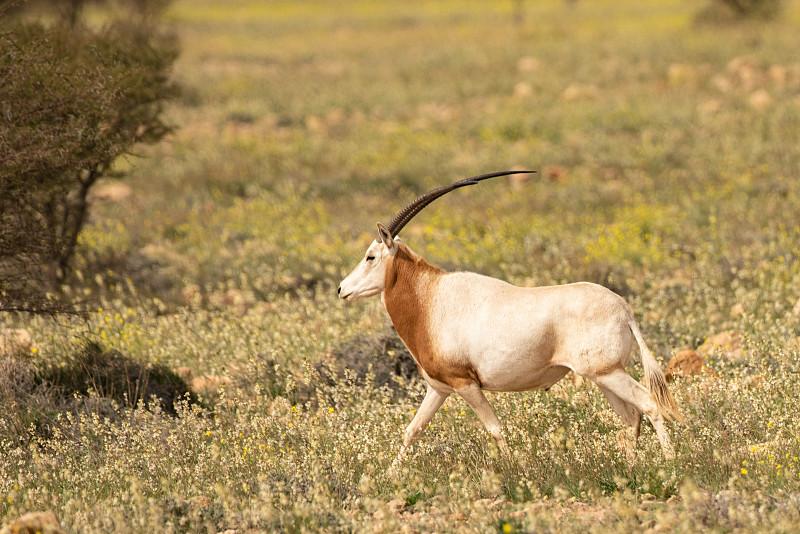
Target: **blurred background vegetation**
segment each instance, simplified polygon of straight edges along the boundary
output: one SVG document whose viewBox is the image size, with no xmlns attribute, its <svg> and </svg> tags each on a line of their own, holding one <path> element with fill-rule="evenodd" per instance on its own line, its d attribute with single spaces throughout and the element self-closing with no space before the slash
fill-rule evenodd
<svg viewBox="0 0 800 534">
<path fill-rule="evenodd" d="M 666 500 L 689 481 L 707 491 L 798 491 L 798 476 L 774 455 L 798 455 L 795 375 L 800 335 L 800 220 L 800 53 L 800 5 L 795 1 L 638 2 L 582 1 L 302 2 L 256 1 L 88 2 L 4 4 L 0 69 L 0 310 L 49 310 L 49 318 L 19 312 L 0 315 L 0 459 L 0 519 L 38 507 L 57 509 L 64 524 L 77 531 L 124 530 L 122 519 L 110 526 L 114 491 L 131 492 L 124 514 L 156 518 L 153 529 L 185 519 L 192 526 L 244 528 L 247 514 L 269 501 L 273 516 L 251 521 L 262 528 L 364 527 L 357 516 L 398 495 L 419 509 L 438 495 L 505 496 L 520 506 L 542 495 L 592 499 L 629 490 Z M 717 385 L 672 384 L 690 422 L 675 432 L 679 458 L 670 466 L 647 462 L 657 445 L 646 432 L 640 461 L 628 467 L 612 443 L 617 430 L 598 391 L 563 385 L 564 397 L 536 392 L 493 399 L 522 458 L 520 467 L 503 466 L 457 399 L 422 440 L 405 482 L 372 484 L 388 463 L 422 391 L 377 299 L 348 307 L 336 299 L 335 288 L 375 237 L 375 221 L 386 221 L 419 192 L 456 179 L 510 167 L 538 169 L 532 180 L 494 180 L 441 199 L 406 228 L 402 237 L 413 249 L 443 268 L 473 270 L 529 286 L 590 280 L 612 288 L 631 302 L 651 347 L 665 363 L 678 349 L 694 349 L 719 332 L 736 332 L 736 356 L 707 356 L 703 362 L 723 378 Z M 738 522 L 718 514 L 712 499 L 701 521 L 735 529 Z M 301 508 L 324 495 L 323 514 Z M 448 478 L 466 462 L 463 488 Z M 687 502 L 681 521 L 700 522 Z M 187 498 L 211 498 L 212 506 L 195 507 Z M 488 513 L 477 524 L 501 528 Z M 90 462 L 96 470 L 64 469 Z M 365 403 L 381 407 L 364 416 Z M 106 503 L 91 510 L 78 502 Z"/>
<path fill-rule="evenodd" d="M 158 1 L 140 0 L 114 7 L 126 9 L 97 28 L 90 28 L 82 17 L 84 0 L 65 2 L 44 2 L 33 7 L 14 2 L 3 6 L 1 85 L 2 115 L 0 158 L 3 165 L 0 181 L 2 224 L 0 228 L 0 311 L 54 312 L 75 309 L 69 299 L 59 299 L 60 286 L 70 274 L 78 237 L 88 216 L 88 204 L 93 188 L 100 179 L 114 175 L 113 166 L 120 156 L 131 153 L 137 144 L 158 142 L 169 130 L 161 116 L 165 101 L 177 94 L 168 72 L 178 52 L 174 40 L 153 24 L 155 12 L 163 7 Z M 25 7 L 37 13 L 52 14 L 52 21 L 30 20 Z"/>
</svg>

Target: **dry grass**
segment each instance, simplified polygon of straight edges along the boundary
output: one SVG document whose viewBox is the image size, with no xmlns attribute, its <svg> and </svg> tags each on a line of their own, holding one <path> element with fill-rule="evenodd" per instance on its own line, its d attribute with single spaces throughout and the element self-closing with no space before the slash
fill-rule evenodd
<svg viewBox="0 0 800 534">
<path fill-rule="evenodd" d="M 0 522 L 34 510 L 53 510 L 66 532 L 432 531 L 789 531 L 797 528 L 800 489 L 799 262 L 800 76 L 797 2 L 777 22 L 727 26 L 696 25 L 696 3 L 527 2 L 524 23 L 514 24 L 509 3 L 453 2 L 421 3 L 252 3 L 225 3 L 178 1 L 169 15 L 185 46 L 176 73 L 186 96 L 168 112 L 179 129 L 172 139 L 119 166 L 131 169 L 132 195 L 124 203 L 99 202 L 81 240 L 79 297 L 93 303 L 87 319 L 3 317 L 3 328 L 24 328 L 34 336 L 36 353 L 15 356 L 0 380 L 1 409 L 27 402 L 0 436 Z M 337 300 L 334 289 L 374 237 L 374 226 L 427 186 L 516 165 L 548 171 L 523 184 L 486 183 L 440 200 L 405 229 L 404 240 L 437 266 L 475 270 L 526 285 L 592 280 L 616 289 L 632 304 L 649 346 L 665 365 L 670 355 L 726 330 L 739 333 L 740 346 L 710 350 L 704 362 L 714 373 L 670 385 L 688 422 L 671 427 L 678 458 L 665 463 L 651 428 L 644 427 L 638 458 L 629 463 L 616 441 L 621 424 L 595 386 L 562 382 L 550 391 L 491 396 L 516 457 L 504 462 L 465 403 L 450 397 L 395 479 L 385 475 L 425 388 L 401 363 L 402 350 L 377 299 L 349 306 Z M 40 378 L 70 362 L 86 342 L 150 368 L 163 365 L 197 380 L 200 402 L 169 407 L 155 402 L 110 402 L 98 391 L 80 401 L 99 409 L 52 409 L 46 431 L 37 425 L 54 383 Z"/>
</svg>

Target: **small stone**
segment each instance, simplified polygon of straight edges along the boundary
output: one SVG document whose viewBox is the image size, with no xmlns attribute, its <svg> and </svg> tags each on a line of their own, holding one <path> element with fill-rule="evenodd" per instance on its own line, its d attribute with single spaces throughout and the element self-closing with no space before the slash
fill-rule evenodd
<svg viewBox="0 0 800 534">
<path fill-rule="evenodd" d="M 675 505 L 682 501 L 682 498 L 678 495 L 672 495 L 664 502 L 669 505 Z"/>
<path fill-rule="evenodd" d="M 712 78 L 712 83 L 716 89 L 723 93 L 730 93 L 734 89 L 733 84 L 729 78 L 723 75 L 719 75 Z"/>
<path fill-rule="evenodd" d="M 767 108 L 771 106 L 773 102 L 771 95 L 764 89 L 760 89 L 753 92 L 748 99 L 750 106 L 758 110 L 762 110 Z"/>
<path fill-rule="evenodd" d="M 190 380 L 190 385 L 191 389 L 197 392 L 208 391 L 215 391 L 224 385 L 228 385 L 231 381 L 230 377 L 217 375 L 205 375 L 203 376 L 196 377 Z"/>
<path fill-rule="evenodd" d="M 798 299 L 793 307 L 791 311 L 791 315 L 795 317 L 800 317 L 800 299 Z"/>
<path fill-rule="evenodd" d="M 687 64 L 673 63 L 668 66 L 667 73 L 668 80 L 671 85 L 680 85 L 694 79 L 695 77 L 695 70 L 693 66 Z"/>
<path fill-rule="evenodd" d="M 751 90 L 757 85 L 762 77 L 758 66 L 752 58 L 746 57 L 739 57 L 730 61 L 726 68 L 729 74 L 738 79 L 740 87 L 746 90 Z"/>
<path fill-rule="evenodd" d="M 387 505 L 388 509 L 393 513 L 398 514 L 402 512 L 407 508 L 407 504 L 406 500 L 398 498 L 393 500 L 389 501 Z"/>
<path fill-rule="evenodd" d="M 518 82 L 514 87 L 514 96 L 516 97 L 523 98 L 529 96 L 533 93 L 533 89 L 529 82 Z"/>
<path fill-rule="evenodd" d="M 198 308 L 202 305 L 203 297 L 201 288 L 196 284 L 189 284 L 182 288 L 181 293 L 182 302 L 186 306 L 194 308 Z"/>
<path fill-rule="evenodd" d="M 103 182 L 97 184 L 91 188 L 87 196 L 87 200 L 90 204 L 96 202 L 102 202 L 119 203 L 127 201 L 133 196 L 133 189 L 128 185 L 121 182 Z"/>
<path fill-rule="evenodd" d="M 769 67 L 768 74 L 771 80 L 775 83 L 779 85 L 785 85 L 787 81 L 788 77 L 788 69 L 784 66 L 776 64 Z"/>
<path fill-rule="evenodd" d="M 562 99 L 568 102 L 579 100 L 592 100 L 597 99 L 599 95 L 599 91 L 596 86 L 592 85 L 571 84 L 562 92 Z"/>
<path fill-rule="evenodd" d="M 540 68 L 540 61 L 536 57 L 530 56 L 524 56 L 519 59 L 517 63 L 517 67 L 519 72 L 534 72 Z"/>
<path fill-rule="evenodd" d="M 26 329 L 2 329 L 0 332 L 0 356 L 9 356 L 13 354 L 23 354 L 28 355 L 38 350 L 36 344 L 31 335 Z"/>
<path fill-rule="evenodd" d="M 524 184 L 531 180 L 531 175 L 527 173 L 522 174 L 513 174 L 508 176 L 508 182 L 510 186 L 514 189 L 518 189 L 522 188 Z"/>
<path fill-rule="evenodd" d="M 473 504 L 475 508 L 488 508 L 492 505 L 493 501 L 492 499 L 484 498 L 485 499 L 480 499 L 476 500 Z"/>
<path fill-rule="evenodd" d="M 720 101 L 716 99 L 711 99 L 698 104 L 697 109 L 698 113 L 703 116 L 709 116 L 717 113 L 721 109 L 722 105 Z"/>
<path fill-rule="evenodd" d="M 743 358 L 744 354 L 741 337 L 739 333 L 730 329 L 729 331 L 724 331 L 709 337 L 701 346 L 697 348 L 697 353 L 701 356 L 707 359 L 713 357 L 724 357 L 735 360 Z"/>
<path fill-rule="evenodd" d="M 566 168 L 562 166 L 558 165 L 549 165 L 544 168 L 543 175 L 546 179 L 552 182 L 560 182 L 566 180 L 568 174 Z"/>
<path fill-rule="evenodd" d="M 192 506 L 203 509 L 209 507 L 213 502 L 211 498 L 207 496 L 203 495 L 200 495 L 189 498 L 188 501 Z"/>
<path fill-rule="evenodd" d="M 707 367 L 702 357 L 694 350 L 689 349 L 679 351 L 670 359 L 664 376 L 669 383 L 677 377 L 688 377 L 697 376 L 703 374 L 708 374 L 715 377 L 718 377 L 717 373 Z"/>
<path fill-rule="evenodd" d="M 186 381 L 191 381 L 194 376 L 193 370 L 189 367 L 182 366 L 174 369 L 174 373 Z"/>
<path fill-rule="evenodd" d="M 32 534 L 36 533 L 47 534 L 64 534 L 53 511 L 46 511 L 44 512 L 35 512 L 27 513 L 15 520 L 8 523 L 0 530 L 0 534 Z"/>
</svg>

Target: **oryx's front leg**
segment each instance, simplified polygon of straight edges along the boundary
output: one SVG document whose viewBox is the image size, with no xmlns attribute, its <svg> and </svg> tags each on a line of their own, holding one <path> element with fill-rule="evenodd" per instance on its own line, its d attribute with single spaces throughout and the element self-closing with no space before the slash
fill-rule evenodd
<svg viewBox="0 0 800 534">
<path fill-rule="evenodd" d="M 462 388 L 457 389 L 456 392 L 461 395 L 477 415 L 489 433 L 496 441 L 503 454 L 508 458 L 511 458 L 511 452 L 503 435 L 501 424 L 489 402 L 478 384 L 473 383 Z"/>
<path fill-rule="evenodd" d="M 428 385 L 427 393 L 415 416 L 412 421 L 405 430 L 403 445 L 389 472 L 394 472 L 401 463 L 403 458 L 407 451 L 419 438 L 436 412 L 441 406 L 449 394 L 437 391 L 432 386 Z"/>
</svg>

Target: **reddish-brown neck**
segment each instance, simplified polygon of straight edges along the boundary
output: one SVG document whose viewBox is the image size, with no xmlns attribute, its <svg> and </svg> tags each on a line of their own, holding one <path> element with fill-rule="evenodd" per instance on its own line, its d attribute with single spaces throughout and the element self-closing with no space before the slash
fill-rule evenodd
<svg viewBox="0 0 800 534">
<path fill-rule="evenodd" d="M 469 361 L 463 361 L 452 354 L 440 354 L 434 341 L 435 332 L 432 323 L 432 311 L 441 278 L 447 273 L 429 264 L 402 244 L 397 245 L 401 247 L 387 266 L 384 294 L 384 303 L 398 334 L 411 352 L 424 374 L 457 390 L 471 384 L 481 384 L 480 378 Z"/>
<path fill-rule="evenodd" d="M 417 360 L 430 350 L 430 329 L 428 313 L 431 307 L 432 294 L 443 271 L 427 263 L 424 259 L 410 251 L 405 245 L 398 243 L 399 249 L 391 260 L 387 267 L 384 294 L 384 303 L 396 330 Z"/>
</svg>

